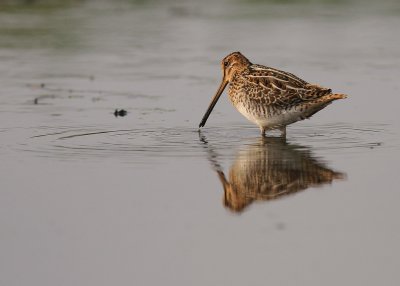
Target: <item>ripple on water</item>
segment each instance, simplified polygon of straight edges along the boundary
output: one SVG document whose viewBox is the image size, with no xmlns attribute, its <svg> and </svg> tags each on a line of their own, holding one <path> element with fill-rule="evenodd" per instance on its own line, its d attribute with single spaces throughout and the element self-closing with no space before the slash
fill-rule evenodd
<svg viewBox="0 0 400 286">
<path fill-rule="evenodd" d="M 390 125 L 386 124 L 374 124 L 366 123 L 358 124 L 336 123 L 337 124 L 317 125 L 309 125 L 295 131 L 298 135 L 294 137 L 294 142 L 301 144 L 307 144 L 316 149 L 331 153 L 339 150 L 343 154 L 364 152 L 367 150 L 381 147 L 388 149 L 397 148 L 398 144 L 396 144 L 397 139 L 395 134 L 390 131 Z"/>
<path fill-rule="evenodd" d="M 203 144 L 207 143 L 217 150 L 222 150 L 222 157 L 232 157 L 235 150 L 252 143 L 259 136 L 257 128 L 251 125 L 235 125 L 228 127 L 210 127 L 204 129 L 199 133 L 196 127 L 157 128 L 149 129 L 130 129 L 122 130 L 102 129 L 91 127 L 80 128 L 72 127 L 40 127 L 34 131 L 39 135 L 32 136 L 25 142 L 17 147 L 18 151 L 30 152 L 41 157 L 49 157 L 67 160 L 77 160 L 86 159 L 95 160 L 103 158 L 115 158 L 124 162 L 133 162 L 137 164 L 144 164 L 152 162 L 156 159 L 179 157 L 195 157 L 204 156 Z M 328 125 L 295 125 L 289 128 L 287 142 L 296 144 L 299 148 L 304 147 L 325 153 L 336 153 L 339 149 L 341 154 L 361 152 L 375 148 L 398 148 L 397 140 L 391 140 L 396 136 L 388 131 L 390 126 L 383 124 L 364 124 L 352 125 L 341 123 Z M 280 133 L 272 133 L 273 136 Z"/>
</svg>

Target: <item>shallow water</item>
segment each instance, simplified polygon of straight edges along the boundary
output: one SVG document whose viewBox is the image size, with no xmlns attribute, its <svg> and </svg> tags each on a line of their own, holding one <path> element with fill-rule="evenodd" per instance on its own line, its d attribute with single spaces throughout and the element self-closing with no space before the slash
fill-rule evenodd
<svg viewBox="0 0 400 286">
<path fill-rule="evenodd" d="M 2 159 L 0 166 L 0 285 L 155 285 L 339 285 L 398 285 L 400 260 L 397 168 L 400 157 L 399 114 L 400 39 L 393 28 L 400 25 L 400 5 L 395 1 L 374 2 L 292 1 L 222 1 L 218 3 L 203 1 L 55 1 L 26 3 L 9 1 L 0 5 L 0 155 Z M 258 129 L 235 112 L 225 96 L 221 98 L 204 128 L 199 133 L 197 126 L 221 79 L 220 58 L 238 49 L 254 62 L 290 71 L 303 78 L 349 95 L 348 99 L 335 102 L 309 120 L 290 125 L 286 139 L 259 137 Z M 126 116 L 114 116 L 115 109 L 128 111 Z"/>
</svg>

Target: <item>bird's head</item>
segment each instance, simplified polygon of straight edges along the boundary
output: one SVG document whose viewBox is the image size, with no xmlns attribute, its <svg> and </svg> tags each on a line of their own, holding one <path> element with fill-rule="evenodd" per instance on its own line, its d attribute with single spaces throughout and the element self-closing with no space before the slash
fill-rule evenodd
<svg viewBox="0 0 400 286">
<path fill-rule="evenodd" d="M 220 85 L 207 110 L 203 117 L 199 127 L 203 127 L 205 124 L 209 116 L 218 100 L 225 88 L 228 83 L 232 81 L 236 74 L 241 72 L 247 69 L 251 64 L 249 60 L 239 52 L 233 52 L 227 56 L 221 61 L 221 65 L 223 73 L 223 77 Z"/>
<path fill-rule="evenodd" d="M 223 70 L 223 76 L 222 83 L 226 82 L 230 82 L 237 73 L 247 69 L 251 63 L 248 59 L 239 52 L 234 52 L 225 57 L 221 62 L 222 72 Z"/>
</svg>

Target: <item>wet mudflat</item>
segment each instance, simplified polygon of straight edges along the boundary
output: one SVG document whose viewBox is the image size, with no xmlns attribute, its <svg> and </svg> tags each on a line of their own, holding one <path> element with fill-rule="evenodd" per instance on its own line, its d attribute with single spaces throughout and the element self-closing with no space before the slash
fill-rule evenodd
<svg viewBox="0 0 400 286">
<path fill-rule="evenodd" d="M 156 285 L 339 285 L 399 285 L 400 241 L 398 170 L 400 155 L 400 124 L 398 112 L 400 85 L 400 39 L 393 28 L 400 25 L 400 6 L 394 1 L 373 2 L 357 1 L 339 4 L 328 2 L 224 1 L 220 2 L 116 1 L 55 1 L 50 3 L 0 4 L 0 238 L 0 285 Z M 221 79 L 219 60 L 238 49 L 253 62 L 279 68 L 349 96 L 346 100 L 337 101 L 308 120 L 289 126 L 287 139 L 260 138 L 258 129 L 233 109 L 226 96 L 220 99 L 205 128 L 199 132 L 197 126 Z"/>
</svg>

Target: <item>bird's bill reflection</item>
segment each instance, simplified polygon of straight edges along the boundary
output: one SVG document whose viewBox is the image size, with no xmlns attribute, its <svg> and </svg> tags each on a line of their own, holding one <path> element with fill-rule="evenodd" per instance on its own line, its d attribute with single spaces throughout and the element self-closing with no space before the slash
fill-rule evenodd
<svg viewBox="0 0 400 286">
<path fill-rule="evenodd" d="M 222 184 L 224 191 L 223 203 L 229 209 L 235 212 L 241 212 L 254 201 L 265 201 L 277 199 L 313 187 L 329 184 L 338 179 L 343 179 L 347 176 L 343 173 L 332 170 L 323 164 L 320 159 L 313 157 L 310 149 L 306 147 L 287 143 L 286 139 L 273 137 L 259 138 L 236 153 L 235 158 L 229 170 L 229 175 L 228 179 L 217 161 L 218 155 L 212 148 L 202 135 L 201 139 L 207 148 L 208 157 Z"/>
<path fill-rule="evenodd" d="M 253 201 L 253 199 L 248 197 L 244 197 L 234 190 L 233 189 L 231 184 L 226 180 L 225 175 L 222 171 L 217 171 L 220 180 L 222 184 L 224 189 L 224 193 L 223 202 L 224 206 L 234 211 L 239 212 L 241 211 Z"/>
</svg>

